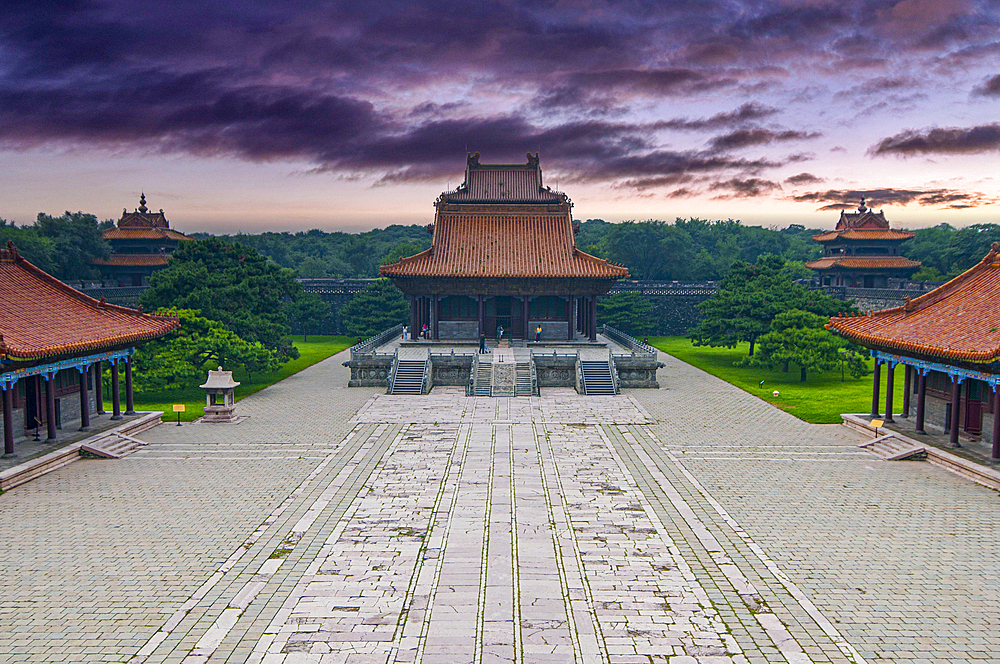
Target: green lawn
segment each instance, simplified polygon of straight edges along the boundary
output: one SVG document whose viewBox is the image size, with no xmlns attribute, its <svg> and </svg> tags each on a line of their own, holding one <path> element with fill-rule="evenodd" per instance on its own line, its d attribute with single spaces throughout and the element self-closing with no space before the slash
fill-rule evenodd
<svg viewBox="0 0 1000 664">
<path fill-rule="evenodd" d="M 735 362 L 748 354 L 749 344 L 743 343 L 732 349 L 719 347 L 695 347 L 690 340 L 682 337 L 649 337 L 650 343 L 662 351 L 724 380 L 808 422 L 815 423 L 841 423 L 840 413 L 869 413 L 871 409 L 872 378 L 870 374 L 859 379 L 852 378 L 848 372 L 842 381 L 840 370 L 807 376 L 806 383 L 799 382 L 799 369 L 793 366 L 788 373 L 760 368 L 744 368 L 732 366 Z M 903 370 L 897 369 L 895 379 L 894 411 L 901 409 L 903 390 Z M 884 408 L 886 372 L 883 368 L 880 392 L 880 409 Z M 776 389 L 779 393 L 778 398 L 772 395 Z"/>
<path fill-rule="evenodd" d="M 236 390 L 236 398 L 239 400 L 294 374 L 351 346 L 357 341 L 352 337 L 344 336 L 328 336 L 310 335 L 306 343 L 301 335 L 291 337 L 293 343 L 300 353 L 300 357 L 287 363 L 277 371 L 264 374 L 254 375 L 253 383 L 249 384 L 245 371 L 238 369 L 234 372 L 234 379 L 242 383 Z M 164 420 L 176 420 L 176 414 L 172 412 L 172 404 L 184 404 L 186 409 L 181 415 L 181 421 L 191 421 L 203 415 L 206 398 L 204 390 L 197 387 L 178 390 L 165 390 L 153 393 L 135 394 L 135 410 L 164 411 Z M 111 401 L 106 401 L 105 409 L 111 411 Z M 124 409 L 124 395 L 122 397 Z"/>
</svg>

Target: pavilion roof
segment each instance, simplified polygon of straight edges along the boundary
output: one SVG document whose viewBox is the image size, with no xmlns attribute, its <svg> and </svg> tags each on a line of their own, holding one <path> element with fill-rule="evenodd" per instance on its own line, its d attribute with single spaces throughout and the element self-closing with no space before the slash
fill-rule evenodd
<svg viewBox="0 0 1000 664">
<path fill-rule="evenodd" d="M 135 310 L 105 303 L 84 295 L 36 267 L 18 255 L 13 243 L 8 243 L 8 247 L 0 250 L 0 360 L 20 361 L 93 352 L 119 347 L 159 337 L 179 326 L 178 319 L 145 314 Z"/>
<path fill-rule="evenodd" d="M 1000 257 L 995 242 L 990 251 L 980 263 L 933 291 L 907 302 L 902 306 L 863 315 L 831 318 L 826 327 L 842 336 L 865 346 L 911 355 L 921 355 L 955 362 L 988 363 L 1000 360 L 1000 287 Z"/>
<path fill-rule="evenodd" d="M 903 241 L 914 237 L 914 233 L 910 231 L 890 229 L 875 228 L 867 229 L 859 229 L 851 228 L 844 230 L 835 230 L 822 233 L 813 236 L 813 240 L 819 242 L 829 242 L 837 240 L 896 240 Z"/>
<path fill-rule="evenodd" d="M 148 239 L 152 240 L 169 239 L 181 241 L 187 241 L 193 239 L 173 229 L 158 227 L 117 227 L 105 230 L 101 236 L 106 240 L 144 240 Z"/>
<path fill-rule="evenodd" d="M 835 269 L 878 269 L 882 270 L 891 269 L 918 269 L 922 263 L 900 256 L 829 256 L 804 263 L 805 267 L 816 270 Z"/>
<path fill-rule="evenodd" d="M 626 268 L 585 253 L 575 247 L 571 218 L 568 211 L 537 214 L 506 212 L 502 208 L 494 212 L 438 212 L 431 249 L 382 267 L 380 274 L 391 277 L 562 277 L 619 279 L 629 276 Z"/>
<path fill-rule="evenodd" d="M 541 170 L 538 155 L 528 154 L 527 164 L 480 164 L 479 159 L 479 152 L 468 156 L 464 183 L 455 190 L 443 193 L 438 201 L 443 203 L 560 203 L 567 200 L 565 195 L 543 186 Z"/>
</svg>

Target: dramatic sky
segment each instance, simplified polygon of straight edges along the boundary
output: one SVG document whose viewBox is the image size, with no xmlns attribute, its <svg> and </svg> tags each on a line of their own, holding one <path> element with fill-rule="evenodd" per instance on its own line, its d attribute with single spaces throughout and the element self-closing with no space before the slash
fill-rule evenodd
<svg viewBox="0 0 1000 664">
<path fill-rule="evenodd" d="M 135 206 L 139 190 L 181 230 L 363 229 L 395 223 L 430 223 L 435 195 L 462 182 L 466 151 L 480 151 L 484 163 L 524 161 L 525 152 L 540 152 L 547 183 L 571 195 L 576 218 L 738 218 L 757 224 L 832 226 L 843 204 L 853 208 L 862 192 L 896 224 L 913 228 L 947 221 L 956 225 L 1000 221 L 1000 5 L 994 0 L 657 0 L 649 2 L 401 2 L 221 1 L 7 0 L 0 24 L 0 217 L 29 223 L 39 211 L 85 210 L 107 219 Z"/>
</svg>

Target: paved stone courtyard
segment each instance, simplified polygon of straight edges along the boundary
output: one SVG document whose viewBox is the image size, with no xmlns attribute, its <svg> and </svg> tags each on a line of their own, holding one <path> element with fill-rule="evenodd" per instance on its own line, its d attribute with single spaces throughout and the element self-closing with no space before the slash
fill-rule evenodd
<svg viewBox="0 0 1000 664">
<path fill-rule="evenodd" d="M 440 387 L 427 397 L 390 397 L 375 389 L 345 388 L 347 371 L 338 355 L 244 400 L 237 409 L 250 418 L 237 425 L 162 425 L 141 436 L 152 444 L 119 461 L 83 460 L 0 496 L 1 551 L 0 662 L 558 662 L 721 664 L 725 662 L 1000 662 L 1000 521 L 997 494 L 923 462 L 885 462 L 857 448 L 858 436 L 842 427 L 807 424 L 666 355 L 660 390 L 635 390 L 617 397 L 580 397 L 570 389 L 544 389 L 541 397 L 501 399 L 466 397 L 463 391 Z"/>
</svg>

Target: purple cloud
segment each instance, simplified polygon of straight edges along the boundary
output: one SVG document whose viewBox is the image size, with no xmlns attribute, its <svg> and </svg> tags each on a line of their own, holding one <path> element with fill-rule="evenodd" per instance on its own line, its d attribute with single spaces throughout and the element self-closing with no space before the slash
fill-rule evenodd
<svg viewBox="0 0 1000 664">
<path fill-rule="evenodd" d="M 974 95 L 994 97 L 1000 97 L 1000 74 L 988 78 L 982 85 L 975 88 L 973 92 Z"/>
<path fill-rule="evenodd" d="M 908 130 L 884 139 L 868 150 L 874 156 L 894 155 L 901 156 L 909 156 L 921 154 L 969 154 L 993 152 L 1000 149 L 1000 122 L 964 128 L 935 128 L 920 130 Z"/>
<path fill-rule="evenodd" d="M 907 205 L 913 203 L 922 207 L 943 207 L 953 209 L 961 209 L 996 203 L 996 199 L 977 192 L 968 192 L 941 188 L 931 189 L 907 189 L 883 188 L 881 189 L 859 190 L 846 189 L 809 192 L 792 196 L 791 199 L 797 202 L 826 203 L 817 209 L 821 211 L 852 209 L 856 208 L 857 202 L 863 196 L 871 207 L 887 205 Z"/>
</svg>

